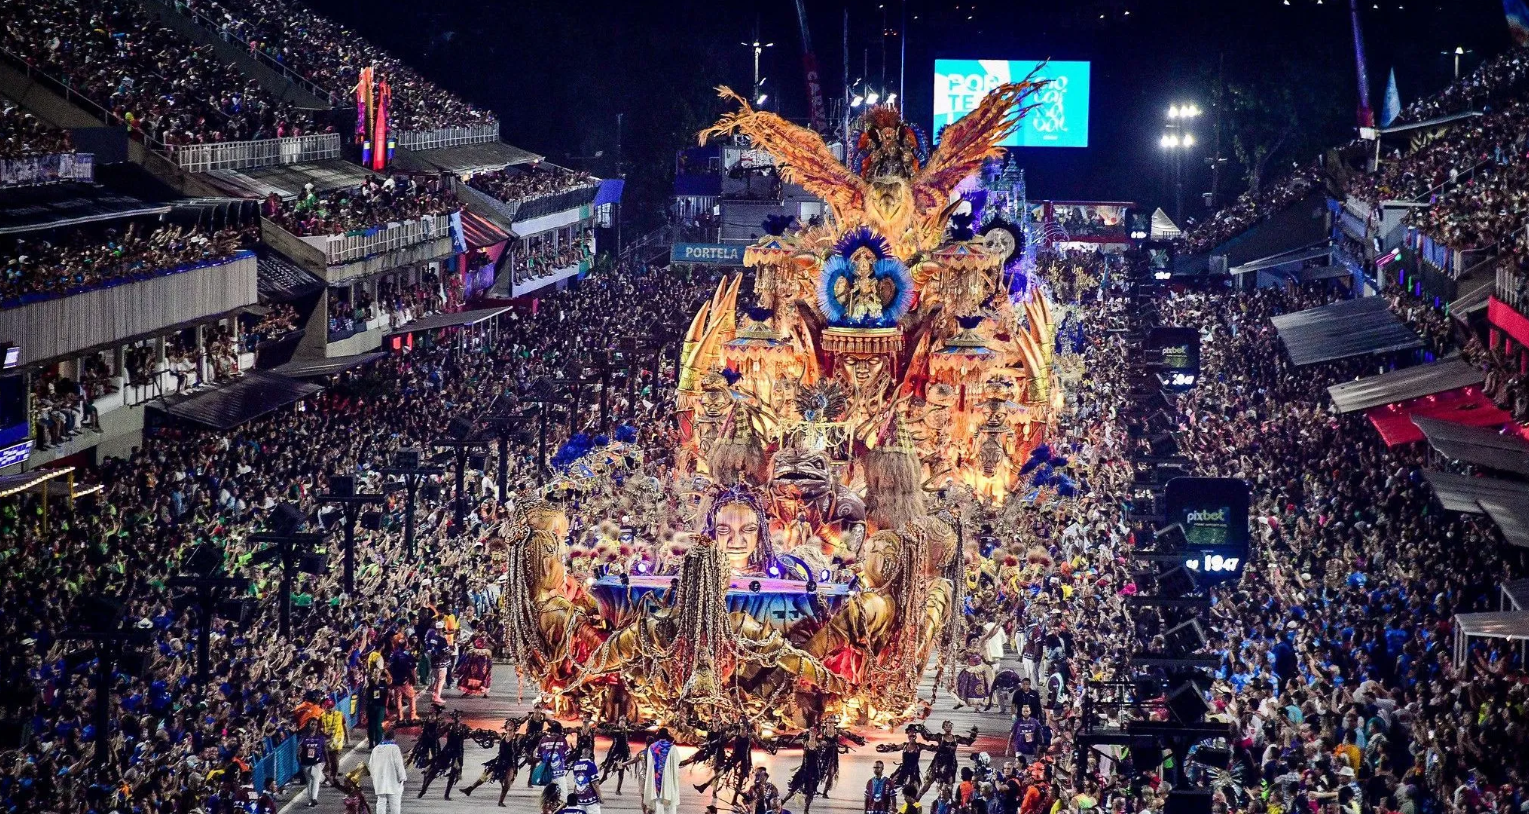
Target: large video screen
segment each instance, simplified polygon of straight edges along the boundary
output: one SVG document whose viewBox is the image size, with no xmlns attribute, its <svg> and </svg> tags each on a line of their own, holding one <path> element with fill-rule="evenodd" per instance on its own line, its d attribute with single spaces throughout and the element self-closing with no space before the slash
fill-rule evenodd
<svg viewBox="0 0 1529 814">
<path fill-rule="evenodd" d="M 1050 80 L 1028 103 L 1039 105 L 1030 112 L 1017 132 L 1003 142 L 1003 146 L 1022 147 L 1088 147 L 1090 63 L 1085 61 L 1050 61 L 1040 68 L 1035 78 Z M 936 138 L 942 129 L 974 109 L 989 91 L 1002 84 L 1023 79 L 1041 64 L 1037 61 L 937 59 L 935 64 L 933 132 Z"/>
</svg>

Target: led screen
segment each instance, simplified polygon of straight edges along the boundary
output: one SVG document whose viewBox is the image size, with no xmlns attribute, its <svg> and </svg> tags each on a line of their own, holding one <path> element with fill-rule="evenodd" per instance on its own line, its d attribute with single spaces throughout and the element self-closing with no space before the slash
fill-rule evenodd
<svg viewBox="0 0 1529 814">
<path fill-rule="evenodd" d="M 1015 134 L 1001 143 L 1006 147 L 1088 147 L 1090 63 L 1085 61 L 1051 61 L 1042 66 L 1034 78 L 1050 80 L 1028 103 L 1038 105 L 1027 117 Z M 989 91 L 1002 84 L 1023 79 L 1042 63 L 1034 61 L 938 59 L 935 64 L 933 131 L 937 139 L 940 130 L 973 110 Z"/>
</svg>

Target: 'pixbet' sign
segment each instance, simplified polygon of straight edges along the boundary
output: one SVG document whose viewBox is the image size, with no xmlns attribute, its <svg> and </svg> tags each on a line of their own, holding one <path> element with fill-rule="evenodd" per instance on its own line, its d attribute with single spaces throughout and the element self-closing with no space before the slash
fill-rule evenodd
<svg viewBox="0 0 1529 814">
<path fill-rule="evenodd" d="M 1248 523 L 1249 511 L 1249 493 L 1247 483 L 1239 479 L 1219 478 L 1178 477 L 1169 481 L 1164 490 L 1165 517 L 1168 524 L 1179 523 L 1184 533 L 1183 555 L 1185 567 L 1200 574 L 1206 581 L 1216 582 L 1238 578 L 1248 557 L 1250 542 Z"/>
<path fill-rule="evenodd" d="M 689 243 L 675 243 L 671 249 L 671 263 L 700 264 L 726 266 L 743 266 L 744 245 L 730 244 Z"/>
</svg>

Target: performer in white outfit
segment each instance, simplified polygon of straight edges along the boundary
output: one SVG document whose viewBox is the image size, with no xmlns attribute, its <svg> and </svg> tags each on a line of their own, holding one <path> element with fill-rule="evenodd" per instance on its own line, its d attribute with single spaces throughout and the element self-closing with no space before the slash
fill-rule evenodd
<svg viewBox="0 0 1529 814">
<path fill-rule="evenodd" d="M 643 771 L 642 786 L 642 806 L 645 814 L 678 814 L 679 807 L 678 756 L 672 754 L 673 748 L 672 738 L 667 728 L 661 728 L 649 742 L 643 752 L 629 763 L 641 762 Z"/>
<path fill-rule="evenodd" d="M 401 814 L 401 802 L 404 785 L 407 779 L 407 769 L 400 750 L 393 738 L 391 731 L 384 733 L 383 740 L 372 749 L 368 762 L 368 770 L 372 780 L 376 797 L 376 814 Z"/>
</svg>

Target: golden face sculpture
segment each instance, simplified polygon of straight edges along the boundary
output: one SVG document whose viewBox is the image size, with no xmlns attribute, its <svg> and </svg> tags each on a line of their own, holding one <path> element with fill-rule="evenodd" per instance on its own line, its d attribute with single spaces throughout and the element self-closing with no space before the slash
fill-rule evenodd
<svg viewBox="0 0 1529 814">
<path fill-rule="evenodd" d="M 748 571 L 758 549 L 763 530 L 756 510 L 747 504 L 733 501 L 722 506 L 715 513 L 713 533 L 716 544 L 724 554 L 730 568 L 736 572 Z"/>
<path fill-rule="evenodd" d="M 839 360 L 842 376 L 851 391 L 862 396 L 874 394 L 873 390 L 887 379 L 887 361 L 883 356 L 872 354 L 862 354 L 846 353 L 841 355 Z"/>
<path fill-rule="evenodd" d="M 538 503 L 525 509 L 524 517 L 526 525 L 535 530 L 546 532 L 556 541 L 566 540 L 569 532 L 570 524 L 569 520 L 565 513 L 549 504 Z"/>
</svg>

